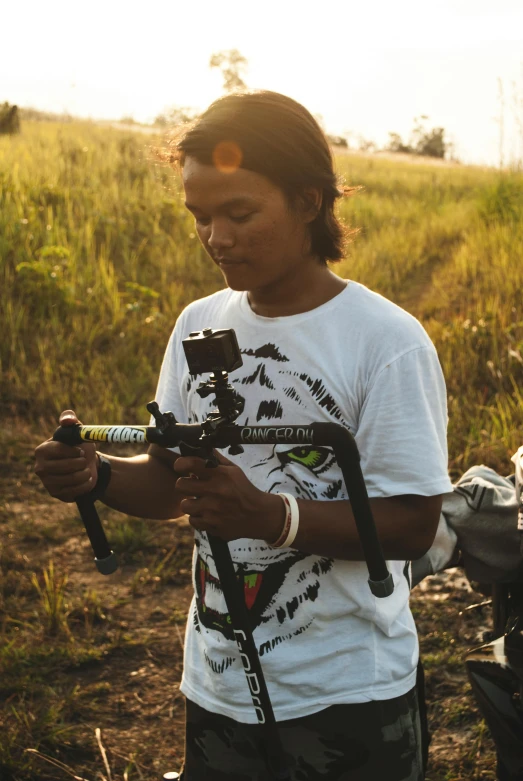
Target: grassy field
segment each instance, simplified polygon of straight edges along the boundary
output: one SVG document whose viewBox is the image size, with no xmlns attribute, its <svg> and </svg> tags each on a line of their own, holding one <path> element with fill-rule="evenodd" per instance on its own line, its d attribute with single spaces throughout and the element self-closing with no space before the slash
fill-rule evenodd
<svg viewBox="0 0 523 781">
<path fill-rule="evenodd" d="M 49 499 L 32 473 L 32 448 L 52 432 L 58 411 L 72 406 L 86 422 L 146 422 L 145 403 L 152 398 L 165 345 L 177 315 L 188 301 L 222 288 L 222 279 L 199 247 L 191 217 L 184 212 L 175 175 L 156 160 L 151 146 L 161 140 L 85 124 L 26 123 L 21 136 L 0 138 L 0 532 L 0 778 L 10 781 L 80 777 L 88 779 L 156 779 L 164 769 L 176 769 L 183 749 L 183 712 L 179 689 L 184 616 L 190 594 L 189 577 L 190 533 L 183 521 L 152 525 L 106 511 L 109 534 L 124 563 L 119 574 L 104 582 L 91 569 L 87 547 L 72 508 Z M 356 279 L 401 305 L 421 320 L 438 348 L 448 387 L 450 474 L 454 479 L 473 463 L 484 463 L 507 475 L 511 470 L 509 457 L 523 441 L 523 175 L 464 167 L 434 167 L 347 155 L 336 159 L 340 177 L 363 188 L 339 207 L 345 223 L 360 229 L 345 260 L 334 268 L 341 276 Z M 458 573 L 429 579 L 412 594 L 427 668 L 431 724 L 434 734 L 430 781 L 494 779 L 492 743 L 470 697 L 462 663 L 463 652 L 479 640 L 488 620 L 488 610 L 458 616 L 467 603 L 482 600 Z"/>
</svg>

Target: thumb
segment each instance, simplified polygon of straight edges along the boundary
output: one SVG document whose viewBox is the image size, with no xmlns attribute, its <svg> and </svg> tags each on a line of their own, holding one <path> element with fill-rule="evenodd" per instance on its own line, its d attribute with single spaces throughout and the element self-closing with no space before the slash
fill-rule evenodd
<svg viewBox="0 0 523 781">
<path fill-rule="evenodd" d="M 72 410 L 65 410 L 60 414 L 59 421 L 60 426 L 68 426 L 80 424 L 81 426 L 81 423 L 78 419 L 75 412 Z"/>
</svg>

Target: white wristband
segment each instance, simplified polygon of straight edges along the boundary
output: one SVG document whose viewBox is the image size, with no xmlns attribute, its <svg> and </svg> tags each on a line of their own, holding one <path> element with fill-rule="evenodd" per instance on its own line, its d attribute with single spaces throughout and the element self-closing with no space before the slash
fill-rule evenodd
<svg viewBox="0 0 523 781">
<path fill-rule="evenodd" d="M 290 547 L 296 538 L 299 526 L 299 507 L 295 497 L 290 494 L 283 493 L 276 494 L 281 497 L 284 503 L 286 511 L 286 518 L 282 532 L 279 537 L 275 542 L 270 544 L 272 548 L 283 548 Z"/>
</svg>

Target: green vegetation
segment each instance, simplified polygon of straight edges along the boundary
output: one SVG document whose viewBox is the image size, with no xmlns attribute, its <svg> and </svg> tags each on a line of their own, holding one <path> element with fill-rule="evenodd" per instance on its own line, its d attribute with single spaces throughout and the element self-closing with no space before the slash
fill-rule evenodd
<svg viewBox="0 0 523 781">
<path fill-rule="evenodd" d="M 156 160 L 152 148 L 162 140 L 81 123 L 61 124 L 27 122 L 22 135 L 0 137 L 0 317 L 3 337 L 0 343 L 0 412 L 37 419 L 55 417 L 60 410 L 73 406 L 84 420 L 134 422 L 148 419 L 143 405 L 152 397 L 165 345 L 178 313 L 187 302 L 221 288 L 223 279 L 199 246 L 191 217 L 185 212 L 174 172 Z M 523 326 L 520 302 L 523 276 L 523 175 L 466 167 L 406 165 L 387 160 L 341 155 L 336 162 L 347 183 L 364 188 L 340 206 L 346 223 L 361 229 L 338 273 L 360 281 L 405 307 L 423 322 L 438 348 L 448 384 L 450 421 L 449 440 L 451 467 L 457 474 L 479 459 L 498 468 L 520 443 L 523 420 L 521 397 Z"/>
<path fill-rule="evenodd" d="M 152 396 L 167 336 L 182 306 L 196 296 L 220 286 L 219 274 L 211 270 L 200 249 L 189 217 L 185 214 L 170 170 L 154 165 L 142 136 L 124 135 L 90 125 L 28 124 L 23 136 L 0 139 L 0 317 L 4 328 L 0 357 L 2 375 L 0 404 L 9 411 L 34 417 L 54 415 L 63 407 L 75 406 L 85 418 L 102 415 L 114 420 L 144 418 L 144 403 Z"/>
<path fill-rule="evenodd" d="M 460 167 L 420 167 L 379 160 L 344 157 L 339 160 L 351 183 L 363 184 L 365 188 L 341 207 L 344 218 L 363 229 L 351 247 L 350 257 L 340 266 L 340 273 L 356 279 L 395 301 L 421 320 L 436 345 L 447 382 L 449 402 L 449 447 L 451 471 L 454 477 L 474 463 L 482 462 L 502 471 L 507 469 L 508 458 L 521 443 L 523 428 L 523 310 L 521 306 L 523 239 L 523 175 Z"/>
<path fill-rule="evenodd" d="M 445 128 L 439 127 L 430 129 L 426 127 L 427 116 L 423 115 L 414 120 L 415 124 L 412 132 L 410 142 L 405 144 L 398 133 L 392 132 L 389 133 L 389 142 L 387 148 L 390 151 L 398 153 L 416 154 L 428 157 L 443 159 L 452 148 L 452 144 L 447 143 L 445 139 Z"/>
<path fill-rule="evenodd" d="M 7 134 L 12 135 L 20 132 L 20 118 L 18 106 L 4 102 L 0 107 L 0 134 Z"/>
<path fill-rule="evenodd" d="M 115 579 L 93 581 L 86 539 L 74 516 L 74 510 L 46 497 L 31 472 L 33 446 L 51 432 L 58 412 L 72 406 L 86 422 L 146 422 L 145 403 L 153 397 L 164 348 L 181 307 L 222 287 L 222 278 L 199 246 L 191 216 L 185 212 L 176 177 L 152 152 L 162 138 L 98 127 L 88 123 L 34 123 L 24 118 L 23 134 L 0 136 L 0 453 L 0 528 L 0 776 L 11 781 L 31 781 L 79 776 L 103 778 L 98 727 L 106 729 L 118 778 L 151 778 L 166 761 L 178 768 L 180 737 L 171 751 L 173 724 L 182 724 L 182 701 L 176 701 L 183 639 L 179 628 L 188 605 L 191 541 L 189 532 L 168 523 L 155 527 L 103 510 L 108 533 L 123 565 Z M 523 262 L 523 175 L 476 168 L 405 164 L 383 159 L 345 154 L 336 158 L 340 177 L 363 188 L 339 206 L 346 225 L 360 229 L 337 273 L 359 281 L 391 299 L 420 319 L 436 344 L 446 378 L 449 397 L 449 453 L 452 478 L 479 461 L 508 474 L 510 456 L 523 441 Z M 430 589 L 412 598 L 424 648 L 433 724 L 439 732 L 466 736 L 453 749 L 456 762 L 440 751 L 430 781 L 494 778 L 492 746 L 467 689 L 461 657 L 466 647 L 477 643 L 482 617 L 458 620 L 458 609 L 474 598 L 470 591 L 443 603 L 439 589 Z M 24 418 L 30 427 L 22 439 L 18 422 Z M 43 755 L 65 766 L 47 765 Z M 140 690 L 145 671 L 151 676 Z"/>
<path fill-rule="evenodd" d="M 62 632 L 67 632 L 67 621 L 65 595 L 65 589 L 68 579 L 67 575 L 59 575 L 55 570 L 52 559 L 49 563 L 48 568 L 43 571 L 43 584 L 41 584 L 35 572 L 31 575 L 31 581 L 41 599 L 41 605 L 43 612 L 43 623 L 46 633 L 50 635 L 56 635 Z"/>
</svg>

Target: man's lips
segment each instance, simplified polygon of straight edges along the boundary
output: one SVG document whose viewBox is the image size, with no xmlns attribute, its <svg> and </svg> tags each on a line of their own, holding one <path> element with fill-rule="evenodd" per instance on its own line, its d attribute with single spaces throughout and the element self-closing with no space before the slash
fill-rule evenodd
<svg viewBox="0 0 523 781">
<path fill-rule="evenodd" d="M 241 260 L 233 259 L 222 257 L 215 256 L 214 259 L 217 264 L 221 266 L 234 266 L 243 264 L 245 261 Z"/>
</svg>

